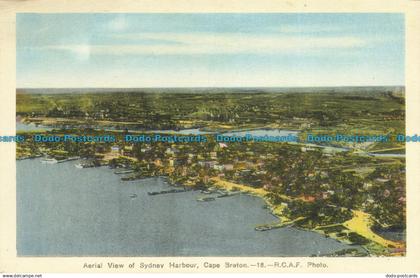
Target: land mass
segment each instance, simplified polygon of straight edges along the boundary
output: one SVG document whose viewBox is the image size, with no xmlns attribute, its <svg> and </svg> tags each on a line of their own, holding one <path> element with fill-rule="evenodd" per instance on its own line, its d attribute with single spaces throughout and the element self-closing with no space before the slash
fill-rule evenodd
<svg viewBox="0 0 420 278">
<path fill-rule="evenodd" d="M 28 131 L 20 133 L 29 139 L 17 145 L 17 159 L 42 156 L 51 161 L 64 161 L 74 157 L 85 158 L 81 168 L 107 165 L 111 168 L 119 168 L 123 181 L 154 176 L 167 176 L 170 182 L 175 185 L 207 192 L 218 187 L 228 192 L 241 191 L 264 198 L 273 214 L 280 218 L 278 223 L 262 224 L 255 229 L 261 231 L 292 225 L 299 228 L 311 230 L 346 243 L 361 245 L 372 255 L 405 255 L 405 241 L 388 239 L 378 233 L 378 229 L 405 230 L 405 143 L 392 141 L 360 143 L 346 142 L 315 146 L 285 142 L 249 142 L 220 144 L 211 135 L 206 142 L 175 143 L 167 142 L 136 143 L 123 141 L 125 135 L 170 129 L 174 134 L 183 129 L 194 129 L 203 132 L 231 132 L 237 130 L 280 129 L 295 130 L 302 139 L 308 134 L 359 134 L 368 135 L 405 133 L 405 101 L 403 89 L 386 87 L 313 92 L 282 91 L 258 89 L 243 91 L 239 89 L 219 89 L 210 93 L 203 89 L 199 91 L 173 92 L 162 89 L 128 92 L 93 92 L 88 90 L 83 93 L 32 93 L 17 91 L 17 121 L 53 128 L 47 133 L 55 135 L 96 136 L 112 134 L 117 140 L 113 142 L 92 142 L 86 143 L 64 142 L 35 142 L 31 139 L 34 132 L 45 135 L 46 131 Z M 346 147 L 346 151 L 339 151 L 336 147 Z M 378 156 L 366 154 L 383 154 Z"/>
</svg>

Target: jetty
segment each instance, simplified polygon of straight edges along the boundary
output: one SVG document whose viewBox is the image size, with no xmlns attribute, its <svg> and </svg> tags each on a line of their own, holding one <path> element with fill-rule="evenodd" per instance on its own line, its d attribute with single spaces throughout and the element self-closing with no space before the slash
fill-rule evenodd
<svg viewBox="0 0 420 278">
<path fill-rule="evenodd" d="M 58 163 L 58 160 L 54 158 L 45 158 L 41 160 L 41 163 L 48 164 L 54 164 Z"/>
<path fill-rule="evenodd" d="M 119 170 L 114 172 L 114 174 L 120 175 L 123 174 L 133 173 L 135 171 L 131 169 L 126 169 L 128 170 Z"/>
<path fill-rule="evenodd" d="M 200 202 L 206 202 L 213 201 L 217 200 L 213 197 L 205 197 L 201 198 L 198 198 L 197 201 Z"/>
<path fill-rule="evenodd" d="M 240 194 L 240 192 L 233 192 L 231 193 L 228 192 L 221 194 L 216 197 L 219 198 L 230 197 L 235 196 Z"/>
<path fill-rule="evenodd" d="M 306 219 L 307 218 L 300 216 L 302 217 L 297 217 L 296 219 L 288 221 L 280 222 L 282 223 L 265 224 L 256 226 L 255 229 L 257 231 L 266 231 L 274 229 L 278 229 L 280 228 L 293 226 L 296 222 Z"/>
<path fill-rule="evenodd" d="M 182 189 L 169 189 L 171 190 L 166 190 L 151 192 L 146 193 L 150 196 L 165 194 L 174 193 L 178 193 L 185 192 L 188 190 Z"/>
</svg>

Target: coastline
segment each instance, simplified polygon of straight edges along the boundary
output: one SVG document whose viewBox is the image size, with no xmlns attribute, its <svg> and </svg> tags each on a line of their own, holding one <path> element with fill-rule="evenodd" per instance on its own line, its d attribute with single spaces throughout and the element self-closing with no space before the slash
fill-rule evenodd
<svg viewBox="0 0 420 278">
<path fill-rule="evenodd" d="M 405 243 L 388 240 L 373 232 L 371 228 L 373 224 L 369 214 L 361 211 L 352 210 L 353 214 L 353 218 L 342 223 L 320 226 L 313 228 L 305 228 L 298 225 L 293 228 L 317 233 L 324 236 L 345 244 L 349 245 L 350 249 L 354 243 L 347 239 L 336 234 L 338 233 L 327 233 L 321 229 L 336 226 L 342 226 L 349 232 L 354 232 L 364 237 L 370 241 L 366 244 L 362 244 L 358 245 L 366 251 L 368 255 L 381 256 L 404 256 L 406 251 L 394 252 L 389 252 L 389 248 L 405 250 Z M 278 218 L 278 221 L 269 224 L 259 225 L 255 228 L 262 227 L 268 227 L 268 230 L 282 228 L 293 225 L 306 218 L 302 216 L 291 220 L 283 214 L 283 210 L 288 206 L 282 205 L 274 205 L 266 195 L 270 192 L 262 188 L 253 188 L 253 187 L 224 180 L 218 177 L 213 177 L 209 179 L 214 182 L 214 186 L 229 191 L 238 191 L 258 197 L 263 199 L 265 202 L 272 215 Z M 287 201 L 293 201 L 294 199 L 285 195 L 280 196 Z M 171 186 L 175 186 L 173 183 L 167 183 Z M 163 177 L 167 177 L 165 174 Z"/>
<path fill-rule="evenodd" d="M 372 227 L 373 222 L 368 213 L 356 210 L 352 210 L 353 216 L 351 219 L 341 223 L 323 226 L 318 226 L 313 229 L 299 228 L 318 233 L 325 236 L 328 234 L 319 228 L 323 228 L 333 226 L 337 226 L 341 225 L 350 232 L 353 232 L 358 234 L 369 240 L 370 243 L 359 245 L 368 252 L 369 255 L 372 254 L 379 256 L 404 256 L 405 251 L 394 252 L 394 253 L 389 252 L 389 248 L 405 250 L 406 245 L 405 243 L 388 240 L 373 232 Z M 270 226 L 274 228 L 280 228 L 295 224 L 295 223 L 305 218 L 299 217 L 295 219 L 290 219 L 282 214 L 282 212 L 285 207 L 280 205 L 274 205 L 268 200 L 266 196 L 269 192 L 262 188 L 256 188 L 223 180 L 218 177 L 211 178 L 217 187 L 221 187 L 226 190 L 231 191 L 238 190 L 262 198 L 275 216 L 279 218 L 279 223 Z M 328 236 L 329 237 L 345 244 L 352 244 L 352 242 L 339 236 L 335 233 L 330 233 Z M 292 198 L 284 195 L 280 196 L 287 200 L 292 200 Z"/>
</svg>

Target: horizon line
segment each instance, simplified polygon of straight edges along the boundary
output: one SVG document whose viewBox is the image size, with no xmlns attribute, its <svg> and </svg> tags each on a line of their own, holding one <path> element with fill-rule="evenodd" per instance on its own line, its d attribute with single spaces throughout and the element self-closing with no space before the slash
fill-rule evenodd
<svg viewBox="0 0 420 278">
<path fill-rule="evenodd" d="M 238 89 L 272 89 L 285 88 L 289 89 L 312 88 L 349 88 L 372 87 L 405 87 L 405 85 L 338 85 L 336 86 L 225 86 L 227 87 L 221 86 L 190 86 L 192 87 L 184 86 L 162 87 L 155 86 L 157 87 L 149 87 L 151 86 L 145 87 L 16 87 L 16 90 L 29 89 L 223 89 L 227 88 Z"/>
</svg>

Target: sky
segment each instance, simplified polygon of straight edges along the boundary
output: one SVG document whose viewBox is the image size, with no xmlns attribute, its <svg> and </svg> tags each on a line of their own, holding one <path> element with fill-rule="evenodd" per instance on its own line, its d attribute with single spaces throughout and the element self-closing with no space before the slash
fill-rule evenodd
<svg viewBox="0 0 420 278">
<path fill-rule="evenodd" d="M 349 13 L 333 14 L 274 13 L 244 14 L 235 13 L 213 14 L 203 13 L 187 14 L 39 14 L 19 13 L 16 20 L 17 88 L 81 88 L 86 87 L 109 88 L 172 87 L 302 87 L 325 86 L 395 86 L 404 85 L 405 28 L 403 14 L 353 14 Z"/>
</svg>

